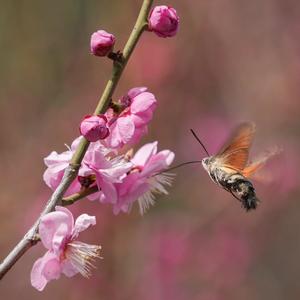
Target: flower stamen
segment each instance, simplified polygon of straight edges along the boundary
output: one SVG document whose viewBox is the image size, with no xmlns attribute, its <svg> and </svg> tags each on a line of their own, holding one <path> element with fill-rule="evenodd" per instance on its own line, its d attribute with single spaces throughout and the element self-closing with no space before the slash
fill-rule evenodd
<svg viewBox="0 0 300 300">
<path fill-rule="evenodd" d="M 171 186 L 174 175 L 175 174 L 169 173 L 163 173 L 150 177 L 147 181 L 150 187 L 150 189 L 140 197 L 139 197 L 138 201 L 140 210 L 140 213 L 143 215 L 149 208 L 155 204 L 155 194 L 168 194 L 168 192 L 165 188 L 164 185 Z"/>
<path fill-rule="evenodd" d="M 83 276 L 87 278 L 91 277 L 91 269 L 95 269 L 94 263 L 95 259 L 99 258 L 103 258 L 100 255 L 101 246 L 97 245 L 92 245 L 84 243 L 77 241 L 70 241 L 72 242 L 68 243 L 67 248 L 65 253 L 66 257 L 72 264 L 81 274 Z"/>
</svg>

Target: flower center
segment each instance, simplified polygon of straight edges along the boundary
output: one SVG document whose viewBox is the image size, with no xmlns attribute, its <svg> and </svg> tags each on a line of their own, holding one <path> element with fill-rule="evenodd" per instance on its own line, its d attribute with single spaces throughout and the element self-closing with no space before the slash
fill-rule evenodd
<svg viewBox="0 0 300 300">
<path fill-rule="evenodd" d="M 82 187 L 87 188 L 91 185 L 96 181 L 96 177 L 93 173 L 92 175 L 86 176 L 78 176 L 78 180 Z"/>
<path fill-rule="evenodd" d="M 120 101 L 121 103 L 124 107 L 125 108 L 129 107 L 130 106 L 132 102 L 132 98 L 127 95 L 126 95 L 122 97 Z"/>
<path fill-rule="evenodd" d="M 71 241 L 67 246 L 65 253 L 66 258 L 70 261 L 74 268 L 75 268 L 79 271 L 83 277 L 89 278 L 91 275 L 91 269 L 95 268 L 94 264 L 93 264 L 96 258 L 102 258 L 100 255 L 101 246 L 88 244 L 77 241 Z"/>
</svg>

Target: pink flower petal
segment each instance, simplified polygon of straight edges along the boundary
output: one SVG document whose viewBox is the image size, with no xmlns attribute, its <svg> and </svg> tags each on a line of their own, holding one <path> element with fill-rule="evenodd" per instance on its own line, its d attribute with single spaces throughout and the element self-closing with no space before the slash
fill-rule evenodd
<svg viewBox="0 0 300 300">
<path fill-rule="evenodd" d="M 140 173 L 132 173 L 125 178 L 121 184 L 117 184 L 118 196 L 118 200 L 113 209 L 114 214 L 118 214 L 121 210 L 125 212 L 127 212 L 130 208 L 132 203 L 136 200 L 142 195 L 149 189 L 149 185 L 145 182 L 147 178 L 140 178 Z"/>
<path fill-rule="evenodd" d="M 156 101 L 155 97 L 152 93 L 148 92 L 145 92 L 138 95 L 134 98 L 134 100 L 131 105 L 131 113 L 136 114 L 142 112 L 143 112 L 149 109 L 153 109 L 154 110 L 156 105 L 155 105 L 157 101 Z"/>
<path fill-rule="evenodd" d="M 57 206 L 56 209 L 57 211 L 49 213 L 42 217 L 39 226 L 39 234 L 42 242 L 44 246 L 48 249 L 52 249 L 52 243 L 57 231 L 61 225 L 61 224 L 65 224 L 65 230 L 64 235 L 66 236 L 71 234 L 72 233 L 74 221 L 71 213 L 68 209 L 61 207 Z M 62 234 L 60 231 L 60 235 Z"/>
<path fill-rule="evenodd" d="M 78 236 L 80 232 L 81 232 L 85 230 L 92 225 L 96 225 L 96 220 L 95 216 L 91 216 L 87 214 L 81 214 L 76 220 L 74 228 L 73 237 L 73 238 Z"/>
<path fill-rule="evenodd" d="M 148 129 L 147 126 L 141 126 L 143 127 L 136 128 L 135 131 L 134 135 L 130 142 L 131 144 L 135 144 L 139 142 L 142 137 L 143 136 L 147 134 L 148 133 Z"/>
<path fill-rule="evenodd" d="M 106 203 L 116 203 L 117 199 L 117 194 L 116 187 L 111 182 L 104 180 L 100 174 L 97 174 L 96 177 L 97 185 L 100 190 L 101 188 L 102 193 L 100 199 L 101 202 Z"/>
<path fill-rule="evenodd" d="M 118 205 L 120 204 L 115 204 L 113 207 L 113 213 L 114 215 L 118 215 L 121 211 L 125 213 L 129 213 L 131 209 L 132 205 L 130 204 L 124 204 Z"/>
<path fill-rule="evenodd" d="M 99 151 L 88 151 L 84 159 L 84 163 L 92 169 L 97 169 L 104 168 L 102 169 L 109 168 L 111 164 L 105 157 L 104 154 Z"/>
<path fill-rule="evenodd" d="M 58 279 L 60 275 L 61 270 L 59 262 L 57 258 L 52 252 L 48 251 L 49 252 L 46 252 L 44 256 L 40 258 L 35 262 L 31 271 L 31 282 L 32 286 L 36 288 L 37 290 L 42 291 L 45 287 L 48 282 L 53 279 Z"/>
<path fill-rule="evenodd" d="M 134 165 L 139 166 L 144 166 L 151 157 L 152 155 L 156 154 L 157 150 L 157 142 L 152 142 L 154 143 L 149 143 L 145 145 L 139 149 L 131 160 Z"/>
<path fill-rule="evenodd" d="M 44 276 L 42 276 L 41 267 L 42 269 L 43 263 L 43 258 L 40 258 L 36 260 L 31 271 L 31 283 L 33 287 L 40 291 L 42 291 L 48 282 Z"/>
<path fill-rule="evenodd" d="M 71 145 L 71 149 L 74 153 L 75 152 L 77 148 L 83 137 L 81 136 L 77 137 L 72 143 Z"/>
<path fill-rule="evenodd" d="M 108 147 L 115 148 L 120 148 L 130 141 L 134 134 L 135 127 L 133 122 L 131 118 L 131 116 L 122 116 L 124 117 L 119 117 L 114 123 L 110 125 L 109 130 L 110 128 L 110 134 L 106 140 Z"/>
<path fill-rule="evenodd" d="M 139 179 L 131 188 L 130 193 L 130 197 L 126 197 L 128 203 L 131 203 L 137 200 L 138 198 L 149 190 L 149 184 L 143 179 Z"/>
<path fill-rule="evenodd" d="M 79 169 L 78 176 L 85 177 L 89 176 L 93 174 L 94 174 L 94 172 L 89 166 L 90 162 L 88 162 L 84 161 L 82 164 L 81 168 Z M 78 191 L 81 189 L 79 188 L 77 191 Z"/>
<path fill-rule="evenodd" d="M 114 182 L 119 182 L 121 181 L 121 177 L 125 176 L 128 171 L 133 167 L 133 164 L 124 160 L 120 160 L 119 162 L 114 162 L 110 168 L 104 169 L 100 169 L 99 172 L 104 176 L 107 181 Z"/>
<path fill-rule="evenodd" d="M 127 94 L 131 99 L 144 92 L 148 90 L 147 89 L 146 87 L 137 87 L 130 89 Z"/>
<path fill-rule="evenodd" d="M 121 138 L 121 139 L 124 144 L 128 142 L 129 142 L 132 137 L 133 136 L 135 127 L 133 122 L 130 116 L 125 116 L 127 117 L 122 117 L 118 118 L 117 123 L 117 129 Z"/>
<path fill-rule="evenodd" d="M 175 157 L 175 153 L 169 150 L 164 150 L 160 152 L 161 154 L 165 156 L 165 160 L 168 167 L 169 166 L 173 163 Z"/>
<path fill-rule="evenodd" d="M 117 121 L 115 121 L 110 127 L 110 135 L 107 137 L 106 142 L 108 146 L 109 147 L 114 148 L 118 148 L 123 146 L 122 141 L 122 139 L 119 132 L 117 124 Z"/>
<path fill-rule="evenodd" d="M 137 127 L 146 126 L 151 120 L 153 116 L 153 111 L 149 110 L 136 114 L 132 114 L 131 117 L 133 121 L 135 126 Z"/>
<path fill-rule="evenodd" d="M 56 151 L 52 151 L 48 156 L 44 158 L 44 162 L 46 166 L 57 166 L 55 165 L 62 163 L 60 162 L 65 162 L 71 159 L 72 155 L 71 151 L 66 151 L 60 154 L 59 155 Z"/>
<path fill-rule="evenodd" d="M 61 223 L 53 236 L 51 250 L 59 257 L 64 250 L 64 249 L 67 243 L 71 238 L 71 235 L 68 229 L 68 228 L 67 224 L 63 223 L 62 224 Z"/>
<path fill-rule="evenodd" d="M 68 277 L 72 277 L 76 275 L 78 273 L 79 273 L 78 269 L 75 268 L 70 261 L 65 259 L 65 261 L 64 259 L 61 265 L 62 273 Z"/>
<path fill-rule="evenodd" d="M 141 176 L 148 176 L 146 177 L 152 176 L 168 168 L 168 167 L 172 162 L 175 156 L 174 153 L 168 150 L 160 151 L 160 152 L 154 156 L 152 156 L 150 160 L 149 160 L 144 168 L 141 173 Z"/>
<path fill-rule="evenodd" d="M 43 178 L 45 182 L 51 189 L 55 189 L 61 181 L 65 169 L 69 164 L 69 160 L 70 162 L 73 152 L 71 151 L 66 151 L 60 154 L 56 153 L 58 152 L 52 151 L 45 159 L 44 157 L 44 162 L 48 168 L 44 171 Z"/>
<path fill-rule="evenodd" d="M 62 206 L 56 206 L 55 209 L 56 211 L 65 213 L 68 217 L 69 221 L 67 223 L 69 227 L 73 228 L 74 222 L 74 220 L 73 215 L 70 210 Z"/>
<path fill-rule="evenodd" d="M 48 282 L 51 280 L 55 279 L 59 279 L 61 272 L 61 267 L 60 262 L 56 256 L 51 254 L 51 257 L 50 254 L 47 258 L 47 261 L 44 262 L 44 265 L 42 269 L 42 274 Z"/>
<path fill-rule="evenodd" d="M 43 179 L 47 186 L 54 190 L 59 184 L 61 182 L 63 175 L 63 168 L 59 173 L 55 171 L 53 173 L 53 168 L 49 168 L 47 169 L 46 169 L 43 175 Z"/>
<path fill-rule="evenodd" d="M 102 190 L 104 197 L 102 201 L 106 203 L 108 202 L 111 203 L 116 203 L 117 199 L 117 194 L 115 186 L 112 183 L 103 181 L 104 184 L 102 184 Z"/>
</svg>

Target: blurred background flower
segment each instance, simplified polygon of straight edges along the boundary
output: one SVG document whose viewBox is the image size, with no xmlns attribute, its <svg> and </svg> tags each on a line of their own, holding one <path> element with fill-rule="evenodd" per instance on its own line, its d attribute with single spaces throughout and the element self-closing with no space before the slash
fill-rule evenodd
<svg viewBox="0 0 300 300">
<path fill-rule="evenodd" d="M 232 196 L 215 186 L 199 164 L 177 170 L 177 176 L 169 196 L 162 196 L 143 218 L 135 208 L 131 213 L 114 216 L 110 206 L 84 200 L 69 208 L 77 215 L 84 212 L 97 217 L 97 226 L 82 234 L 83 241 L 93 244 L 100 242 L 103 246 L 103 260 L 99 262 L 92 278 L 86 281 L 79 276 L 50 283 L 43 293 L 44 299 L 170 299 L 232 300 L 237 299 L 298 299 L 300 295 L 299 287 L 300 217 L 299 187 L 300 79 L 300 3 L 293 0 L 237 1 L 183 1 L 175 0 L 165 3 L 175 8 L 180 18 L 180 29 L 175 38 L 161 39 L 151 32 L 144 33 L 113 98 L 118 99 L 133 86 L 147 86 L 157 97 L 158 105 L 147 136 L 142 139 L 141 144 L 158 140 L 161 149 L 170 149 L 176 153 L 176 163 L 203 158 L 204 152 L 188 131 L 193 127 L 211 153 L 217 150 L 233 127 L 242 120 L 254 120 L 258 129 L 252 155 L 258 154 L 271 146 L 276 145 L 284 149 L 284 153 L 268 163 L 266 170 L 272 177 L 269 183 L 254 182 L 262 202 L 256 211 L 247 214 Z M 2 169 L 0 198 L 0 256 L 4 257 L 31 224 L 50 195 L 50 189 L 43 183 L 42 176 L 45 169 L 43 158 L 53 150 L 60 152 L 78 135 L 78 124 L 83 116 L 92 112 L 110 72 L 111 62 L 107 59 L 98 59 L 90 54 L 89 36 L 99 28 L 104 28 L 116 36 L 115 51 L 123 47 L 137 15 L 141 1 L 25 1 L 1 1 L 0 20 L 0 107 L 2 124 L 0 132 L 2 142 L 0 148 Z M 29 274 L 33 263 L 43 252 L 42 246 L 38 245 L 29 251 L 6 276 L 1 284 L 1 298 L 6 299 L 39 299 L 40 295 L 30 285 Z"/>
</svg>

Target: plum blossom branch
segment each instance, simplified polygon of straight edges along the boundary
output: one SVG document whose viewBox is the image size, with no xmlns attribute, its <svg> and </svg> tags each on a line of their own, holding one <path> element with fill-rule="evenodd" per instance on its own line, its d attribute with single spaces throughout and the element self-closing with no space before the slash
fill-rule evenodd
<svg viewBox="0 0 300 300">
<path fill-rule="evenodd" d="M 87 188 L 77 193 L 75 193 L 67 197 L 64 197 L 62 200 L 62 206 L 67 206 L 72 204 L 85 197 L 93 194 L 99 191 L 98 187 L 96 186 L 92 186 L 94 187 Z"/>
<path fill-rule="evenodd" d="M 38 228 L 41 218 L 48 213 L 54 210 L 55 206 L 61 202 L 64 194 L 76 177 L 82 161 L 89 146 L 89 143 L 83 136 L 71 160 L 69 167 L 65 170 L 63 178 L 61 182 L 53 193 L 39 217 L 31 228 L 3 261 L 0 266 L 0 281 L 5 275 L 22 256 L 29 249 L 38 242 L 37 236 Z M 117 85 L 120 79 L 124 69 L 141 35 L 146 28 L 147 30 L 147 19 L 153 0 L 144 0 L 134 27 L 124 48 L 121 59 L 114 61 L 111 77 L 108 81 L 106 86 L 95 110 L 93 115 L 97 115 L 105 112 L 109 106 L 110 100 Z"/>
</svg>

